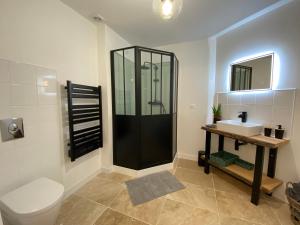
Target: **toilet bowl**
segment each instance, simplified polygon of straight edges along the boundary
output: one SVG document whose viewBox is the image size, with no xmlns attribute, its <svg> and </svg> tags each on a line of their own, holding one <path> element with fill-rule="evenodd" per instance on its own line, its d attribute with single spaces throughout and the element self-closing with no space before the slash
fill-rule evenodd
<svg viewBox="0 0 300 225">
<path fill-rule="evenodd" d="M 54 225 L 56 221 L 62 202 L 64 191 L 64 186 L 58 183 L 47 178 L 40 178 L 15 190 L 4 195 L 0 200 L 0 209 L 4 225 Z"/>
</svg>

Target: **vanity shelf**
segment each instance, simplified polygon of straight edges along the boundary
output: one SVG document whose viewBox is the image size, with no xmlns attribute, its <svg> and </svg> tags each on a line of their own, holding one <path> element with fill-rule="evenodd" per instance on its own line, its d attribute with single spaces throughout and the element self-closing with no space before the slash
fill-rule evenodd
<svg viewBox="0 0 300 225">
<path fill-rule="evenodd" d="M 235 164 L 232 164 L 226 167 L 221 167 L 215 163 L 209 160 L 209 164 L 214 167 L 219 169 L 228 174 L 250 185 L 252 185 L 253 181 L 254 174 L 254 170 L 248 170 L 239 166 Z M 284 183 L 280 180 L 275 178 L 272 178 L 268 177 L 265 173 L 264 175 L 263 173 L 262 178 L 261 190 L 267 194 L 271 194 L 275 189 L 283 184 Z M 202 160 L 206 157 L 202 156 Z"/>
<path fill-rule="evenodd" d="M 249 137 L 233 133 L 226 132 L 222 130 L 216 128 L 212 128 L 204 126 L 203 125 L 202 129 L 207 131 L 213 133 L 237 140 L 247 143 L 255 145 L 258 145 L 270 148 L 277 148 L 286 144 L 290 141 L 286 139 L 278 139 L 271 137 L 267 137 L 262 135 L 258 135 Z"/>
<path fill-rule="evenodd" d="M 209 174 L 210 170 L 210 165 L 215 167 L 252 186 L 251 202 L 256 205 L 258 205 L 260 196 L 260 192 L 261 190 L 271 195 L 273 191 L 283 183 L 283 182 L 275 178 L 277 156 L 278 148 L 288 143 L 290 140 L 282 139 L 277 139 L 270 137 L 266 137 L 262 135 L 258 135 L 249 137 L 233 133 L 226 132 L 217 128 L 213 128 L 205 126 L 201 128 L 206 131 L 205 156 L 203 157 L 205 162 L 204 169 L 205 173 Z M 233 164 L 226 167 L 221 167 L 210 160 L 211 150 L 211 133 L 219 135 L 219 142 L 218 151 L 224 151 L 224 137 L 230 138 L 240 142 L 256 145 L 256 149 L 255 164 L 254 170 L 248 170 L 241 167 L 237 165 Z M 263 167 L 265 151 L 265 147 L 269 148 L 269 155 L 268 168 L 267 175 L 263 174 Z"/>
</svg>

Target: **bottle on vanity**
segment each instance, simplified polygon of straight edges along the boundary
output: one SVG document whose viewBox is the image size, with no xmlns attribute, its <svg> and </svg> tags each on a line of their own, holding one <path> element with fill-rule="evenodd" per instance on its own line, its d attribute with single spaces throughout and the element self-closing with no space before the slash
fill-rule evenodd
<svg viewBox="0 0 300 225">
<path fill-rule="evenodd" d="M 272 128 L 270 127 L 265 127 L 264 130 L 264 135 L 268 137 L 271 137 L 272 132 Z"/>
<path fill-rule="evenodd" d="M 284 134 L 285 130 L 283 128 L 282 130 L 282 125 L 278 125 L 276 126 L 279 128 L 275 129 L 275 138 L 279 139 L 283 139 Z"/>
</svg>

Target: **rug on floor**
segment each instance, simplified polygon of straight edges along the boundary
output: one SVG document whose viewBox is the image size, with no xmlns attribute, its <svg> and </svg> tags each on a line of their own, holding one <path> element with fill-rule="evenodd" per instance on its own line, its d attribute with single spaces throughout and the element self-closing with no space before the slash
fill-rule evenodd
<svg viewBox="0 0 300 225">
<path fill-rule="evenodd" d="M 174 192 L 178 191 L 185 188 L 183 184 L 177 180 L 177 178 L 168 171 L 164 171 L 162 172 L 156 173 L 145 176 L 131 180 L 125 182 L 127 187 L 128 192 L 130 196 L 132 204 L 135 205 L 143 204 L 144 203 L 160 197 L 168 194 Z"/>
</svg>

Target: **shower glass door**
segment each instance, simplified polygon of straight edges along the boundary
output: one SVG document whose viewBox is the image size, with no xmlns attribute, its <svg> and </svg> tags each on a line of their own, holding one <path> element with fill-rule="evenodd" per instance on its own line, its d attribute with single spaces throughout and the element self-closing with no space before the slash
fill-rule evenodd
<svg viewBox="0 0 300 225">
<path fill-rule="evenodd" d="M 172 55 L 167 53 L 142 49 L 140 53 L 141 94 L 141 139 L 142 147 L 141 162 L 146 167 L 153 166 L 162 162 L 169 162 L 172 158 L 172 132 L 172 117 L 171 113 L 172 109 L 171 98 L 171 68 L 172 70 L 171 63 Z"/>
<path fill-rule="evenodd" d="M 154 53 L 149 52 L 141 51 L 141 108 L 142 116 L 149 115 L 163 115 L 170 114 L 170 96 L 171 56 Z"/>
<path fill-rule="evenodd" d="M 113 109 L 113 114 L 114 158 L 114 164 L 117 165 L 130 168 L 138 168 L 139 166 L 138 162 L 139 154 L 139 118 L 136 111 L 136 63 L 135 48 L 127 48 L 114 51 L 111 54 L 112 85 Z"/>
</svg>

